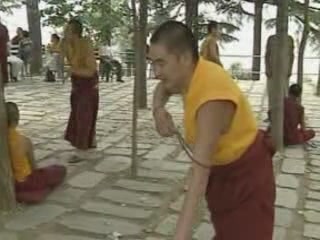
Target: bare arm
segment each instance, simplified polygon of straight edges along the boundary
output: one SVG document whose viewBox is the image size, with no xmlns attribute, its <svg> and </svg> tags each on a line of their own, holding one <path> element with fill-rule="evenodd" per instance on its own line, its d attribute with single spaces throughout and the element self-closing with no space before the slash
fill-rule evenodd
<svg viewBox="0 0 320 240">
<path fill-rule="evenodd" d="M 211 166 L 214 150 L 221 135 L 222 134 L 229 129 L 234 113 L 234 105 L 227 101 L 212 101 L 204 104 L 198 112 L 197 119 L 197 136 L 194 148 L 194 158 L 206 166 Z M 174 240 L 186 240 L 191 239 L 192 224 L 199 206 L 200 201 L 204 196 L 207 186 L 210 173 L 210 168 L 205 168 L 193 162 L 192 167 L 192 172 L 191 181 L 189 187 L 178 222 Z"/>
<path fill-rule="evenodd" d="M 222 64 L 220 60 L 219 51 L 218 46 L 216 40 L 212 38 L 209 43 L 209 49 L 210 61 L 211 61 L 222 66 Z"/>
<path fill-rule="evenodd" d="M 153 110 L 154 112 L 161 108 L 164 108 L 167 103 L 169 99 L 172 94 L 167 91 L 161 82 L 156 86 L 153 97 Z"/>
</svg>

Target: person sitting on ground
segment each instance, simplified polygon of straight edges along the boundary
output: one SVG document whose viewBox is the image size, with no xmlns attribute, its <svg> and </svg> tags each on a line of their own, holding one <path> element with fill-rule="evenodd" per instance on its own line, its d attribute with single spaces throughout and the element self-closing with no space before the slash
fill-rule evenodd
<svg viewBox="0 0 320 240">
<path fill-rule="evenodd" d="M 7 102 L 6 106 L 8 121 L 8 134 L 9 152 L 12 165 L 12 169 L 15 183 L 16 199 L 19 202 L 29 204 L 35 204 L 43 201 L 53 189 L 62 183 L 66 175 L 66 170 L 65 166 L 53 165 L 41 168 L 36 167 L 33 148 L 33 145 L 30 139 L 23 135 L 17 130 L 19 123 L 19 118 L 20 118 L 18 106 L 12 102 Z"/>
<path fill-rule="evenodd" d="M 306 129 L 304 107 L 298 102 L 302 94 L 302 88 L 297 84 L 292 84 L 289 89 L 289 96 L 285 98 L 284 103 L 284 122 L 283 129 L 284 144 L 288 146 L 291 145 L 297 145 L 306 143 L 315 137 L 315 132 L 311 129 Z M 271 120 L 271 111 L 268 112 L 270 122 Z M 270 126 L 269 129 L 270 131 Z"/>
</svg>

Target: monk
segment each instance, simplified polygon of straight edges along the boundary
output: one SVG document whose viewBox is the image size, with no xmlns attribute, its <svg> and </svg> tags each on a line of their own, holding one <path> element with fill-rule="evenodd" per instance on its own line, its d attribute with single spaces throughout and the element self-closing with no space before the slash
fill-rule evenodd
<svg viewBox="0 0 320 240">
<path fill-rule="evenodd" d="M 288 146 L 293 145 L 305 144 L 306 143 L 315 137 L 315 131 L 311 129 L 306 129 L 304 107 L 298 102 L 302 94 L 302 88 L 297 84 L 292 84 L 289 89 L 289 96 L 285 98 L 284 103 L 284 131 L 283 135 L 284 139 L 284 144 Z M 269 110 L 269 120 L 271 120 L 270 116 L 271 112 Z"/>
<path fill-rule="evenodd" d="M 219 48 L 217 43 L 220 36 L 218 23 L 214 21 L 212 21 L 207 25 L 208 34 L 206 38 L 203 42 L 200 49 L 200 55 L 205 59 L 209 61 L 211 61 L 222 66 L 222 64 L 220 60 Z"/>
<path fill-rule="evenodd" d="M 267 41 L 265 59 L 265 64 L 267 80 L 267 87 L 269 103 L 269 109 L 271 109 L 271 90 L 272 92 L 271 84 L 272 86 L 271 81 L 276 80 L 275 78 L 274 80 L 273 58 L 275 57 L 277 49 L 276 48 L 276 35 L 271 35 L 268 39 Z M 288 47 L 288 55 L 286 64 L 287 74 L 287 78 L 285 79 L 284 86 L 284 96 L 288 96 L 289 81 L 292 73 L 292 69 L 294 60 L 294 41 L 292 37 L 293 36 L 288 35 L 287 37 Z"/>
<path fill-rule="evenodd" d="M 37 168 L 35 162 L 33 147 L 33 145 L 30 139 L 20 133 L 18 129 L 19 121 L 20 116 L 18 106 L 12 102 L 6 103 L 8 122 L 8 127 L 9 131 L 8 133 L 9 151 L 15 184 L 16 196 L 17 201 L 22 203 L 31 204 L 39 203 L 45 200 L 49 193 L 63 182 L 66 174 L 66 168 L 63 166 L 54 165 L 42 168 Z"/>
<path fill-rule="evenodd" d="M 7 27 L 0 22 L 0 67 L 1 69 L 0 74 L 2 75 L 2 79 L 3 83 L 7 83 L 8 81 L 8 63 L 7 59 L 9 54 L 8 52 L 8 48 L 9 36 Z"/>
<path fill-rule="evenodd" d="M 198 56 L 197 42 L 192 32 L 185 24 L 174 21 L 168 21 L 161 25 L 153 34 L 150 41 L 150 51 L 148 56 L 153 66 L 156 78 L 160 80 L 155 90 L 153 104 L 153 113 L 157 130 L 164 137 L 174 136 L 177 132 L 170 113 L 164 107 L 172 94 L 181 94 L 184 102 L 184 118 L 185 140 L 192 150 L 193 156 L 191 178 L 184 202 L 176 228 L 174 240 L 186 240 L 191 239 L 192 226 L 202 197 L 206 196 L 212 222 L 216 231 L 215 240 L 272 240 L 274 219 L 275 186 L 272 163 L 272 158 L 274 151 L 265 132 L 258 130 L 257 123 L 247 99 L 226 71 L 219 65 Z"/>
<path fill-rule="evenodd" d="M 98 79 L 97 66 L 93 48 L 89 40 L 82 36 L 82 32 L 83 28 L 81 23 L 77 20 L 73 19 L 66 25 L 65 32 L 65 39 L 62 43 L 66 57 L 70 65 L 71 71 L 72 90 L 71 93 L 71 111 L 65 135 L 65 140 L 69 141 L 76 149 L 76 153 L 69 162 L 74 163 L 78 162 L 87 158 L 88 150 L 96 147 L 95 137 L 96 135 L 96 122 L 98 110 L 99 97 L 98 84 Z"/>
</svg>

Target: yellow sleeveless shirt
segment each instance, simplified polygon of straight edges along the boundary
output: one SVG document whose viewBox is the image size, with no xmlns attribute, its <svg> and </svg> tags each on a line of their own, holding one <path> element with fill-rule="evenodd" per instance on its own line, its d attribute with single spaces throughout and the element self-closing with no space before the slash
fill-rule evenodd
<svg viewBox="0 0 320 240">
<path fill-rule="evenodd" d="M 187 143 L 191 145 L 195 144 L 196 133 L 196 116 L 197 112 L 202 105 L 209 101 L 220 101 L 218 100 L 230 101 L 236 106 L 236 110 L 229 131 L 223 135 L 221 137 L 212 156 L 212 165 L 225 165 L 237 160 L 248 148 L 254 141 L 258 132 L 257 124 L 254 115 L 246 98 L 242 93 L 238 86 L 224 69 L 218 65 L 200 58 L 197 65 L 192 79 L 187 92 L 184 96 L 184 124 Z"/>
</svg>

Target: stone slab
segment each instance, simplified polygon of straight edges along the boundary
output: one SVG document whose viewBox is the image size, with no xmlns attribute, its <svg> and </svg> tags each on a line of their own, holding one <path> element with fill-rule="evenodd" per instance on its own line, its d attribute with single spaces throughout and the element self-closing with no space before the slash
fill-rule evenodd
<svg viewBox="0 0 320 240">
<path fill-rule="evenodd" d="M 194 235 L 194 239 L 199 240 L 205 240 L 212 239 L 212 238 L 215 234 L 215 232 L 213 228 L 212 224 L 205 223 L 201 223 L 199 227 L 197 229 Z"/>
<path fill-rule="evenodd" d="M 299 184 L 297 177 L 293 175 L 285 174 L 281 174 L 277 176 L 276 181 L 278 186 L 283 187 L 291 188 L 295 189 L 298 188 Z"/>
<path fill-rule="evenodd" d="M 320 212 L 313 211 L 309 210 L 311 211 L 305 211 L 304 214 L 305 218 L 307 222 L 315 223 L 319 224 L 320 222 Z"/>
<path fill-rule="evenodd" d="M 59 223 L 68 228 L 73 230 L 77 230 L 89 233 L 100 234 L 105 235 L 109 235 L 110 233 L 117 232 L 124 236 L 131 235 L 136 235 L 142 232 L 142 227 L 136 224 L 131 223 L 124 220 L 118 220 L 110 218 L 89 216 L 81 214 L 70 214 L 59 221 Z"/>
<path fill-rule="evenodd" d="M 297 206 L 298 200 L 298 196 L 296 191 L 289 189 L 281 188 L 277 188 L 276 193 L 276 206 L 280 206 L 282 207 L 295 209 Z"/>
<path fill-rule="evenodd" d="M 320 191 L 320 182 L 312 181 L 310 181 L 309 186 L 309 188 L 313 190 Z"/>
<path fill-rule="evenodd" d="M 102 240 L 100 239 L 95 238 L 87 237 L 72 235 L 68 235 L 50 234 L 42 234 L 44 235 L 40 235 L 36 240 Z"/>
<path fill-rule="evenodd" d="M 61 206 L 50 204 L 43 204 L 45 205 L 41 205 L 28 208 L 27 210 L 18 214 L 8 221 L 5 225 L 6 228 L 11 230 L 20 231 L 31 229 L 33 229 L 42 224 L 44 224 L 50 222 L 56 218 L 67 212 L 67 209 Z"/>
<path fill-rule="evenodd" d="M 81 209 L 85 210 L 90 212 L 103 214 L 130 219 L 146 219 L 150 217 L 153 211 L 145 210 L 142 208 L 133 207 L 129 207 L 103 202 L 90 201 L 85 203 L 81 206 Z"/>
<path fill-rule="evenodd" d="M 151 151 L 145 156 L 146 159 L 150 159 L 163 160 L 176 150 L 177 146 L 162 144 L 158 146 L 153 150 Z"/>
<path fill-rule="evenodd" d="M 289 147 L 285 149 L 285 155 L 286 157 L 291 159 L 292 158 L 303 159 L 305 154 L 304 151 L 303 147 L 301 146 L 292 146 L 294 147 Z"/>
<path fill-rule="evenodd" d="M 303 234 L 304 236 L 309 238 L 320 239 L 320 225 L 318 224 L 313 224 L 307 223 L 306 225 L 305 223 L 304 230 L 304 234 Z"/>
<path fill-rule="evenodd" d="M 275 227 L 274 230 L 273 236 L 273 240 L 286 240 L 286 229 L 281 227 Z"/>
<path fill-rule="evenodd" d="M 0 232 L 0 239 L 3 240 L 18 240 L 18 238 L 16 234 L 14 233 L 12 233 Z"/>
<path fill-rule="evenodd" d="M 157 226 L 157 228 L 155 230 L 156 233 L 168 236 L 170 236 L 174 234 L 178 217 L 177 215 L 171 215 L 167 217 Z"/>
<path fill-rule="evenodd" d="M 123 190 L 108 189 L 103 191 L 98 194 L 98 197 L 117 203 L 137 206 L 148 207 L 160 207 L 162 203 L 160 198 L 147 194 L 134 192 Z"/>
<path fill-rule="evenodd" d="M 309 179 L 317 181 L 320 181 L 320 174 L 312 173 L 309 174 Z"/>
<path fill-rule="evenodd" d="M 293 214 L 292 210 L 281 208 L 276 208 L 275 213 L 275 225 L 278 226 L 288 228 L 290 227 L 292 223 L 294 218 L 294 214 Z"/>
<path fill-rule="evenodd" d="M 140 165 L 143 167 L 149 169 L 156 169 L 162 171 L 170 171 L 181 172 L 185 172 L 189 169 L 191 165 L 190 164 L 174 162 L 172 161 L 167 161 L 151 160 L 147 160 Z"/>
<path fill-rule="evenodd" d="M 175 211 L 180 212 L 182 208 L 184 201 L 185 196 L 183 195 L 179 197 L 175 202 L 171 204 L 170 208 Z"/>
<path fill-rule="evenodd" d="M 49 196 L 48 200 L 56 201 L 57 202 L 67 204 L 74 204 L 81 199 L 81 198 L 85 193 L 86 191 L 78 189 L 72 188 L 67 188 L 67 189 L 56 191 L 55 191 Z"/>
<path fill-rule="evenodd" d="M 126 170 L 130 167 L 131 161 L 132 160 L 128 157 L 120 156 L 110 156 L 108 157 L 95 166 L 95 170 L 99 172 L 108 173 L 115 173 L 120 172 Z"/>
<path fill-rule="evenodd" d="M 156 179 L 173 180 L 180 180 L 184 178 L 186 174 L 174 172 L 167 172 L 155 170 L 143 169 L 139 169 L 138 174 L 138 175 L 142 177 Z"/>
<path fill-rule="evenodd" d="M 312 191 L 308 191 L 307 197 L 308 199 L 319 200 L 320 202 L 320 192 Z"/>
<path fill-rule="evenodd" d="M 167 185 L 155 183 L 148 182 L 144 182 L 132 180 L 120 179 L 115 185 L 115 186 L 123 188 L 130 190 L 147 192 L 154 193 L 156 193 L 167 192 L 171 190 L 171 187 Z"/>
<path fill-rule="evenodd" d="M 101 173 L 98 173 L 89 171 L 85 171 L 81 173 L 70 179 L 68 182 L 72 187 L 85 188 L 92 188 L 96 186 L 98 184 L 104 179 L 105 175 Z"/>
<path fill-rule="evenodd" d="M 305 162 L 304 160 L 288 159 L 288 158 L 283 160 L 282 169 L 282 170 L 284 173 L 299 174 L 304 174 L 305 172 Z"/>
<path fill-rule="evenodd" d="M 308 209 L 318 211 L 320 211 L 320 201 L 315 201 L 307 200 L 305 204 L 305 208 Z"/>
</svg>

